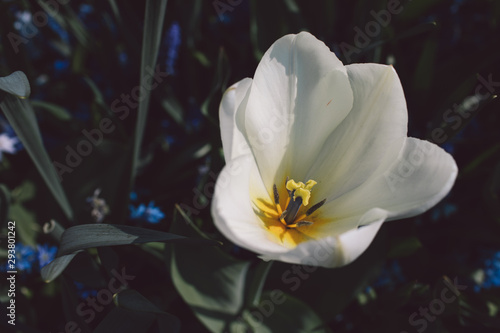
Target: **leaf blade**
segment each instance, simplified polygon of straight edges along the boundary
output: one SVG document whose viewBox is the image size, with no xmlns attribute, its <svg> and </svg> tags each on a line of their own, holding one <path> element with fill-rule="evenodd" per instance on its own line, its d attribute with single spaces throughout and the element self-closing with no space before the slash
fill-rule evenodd
<svg viewBox="0 0 500 333">
<path fill-rule="evenodd" d="M 0 105 L 7 119 L 19 138 L 51 192 L 66 216 L 71 222 L 73 219 L 73 212 L 65 193 L 60 183 L 59 178 L 47 152 L 46 152 L 33 109 L 28 101 L 17 98 L 11 95 L 7 95 L 0 103 Z"/>
</svg>

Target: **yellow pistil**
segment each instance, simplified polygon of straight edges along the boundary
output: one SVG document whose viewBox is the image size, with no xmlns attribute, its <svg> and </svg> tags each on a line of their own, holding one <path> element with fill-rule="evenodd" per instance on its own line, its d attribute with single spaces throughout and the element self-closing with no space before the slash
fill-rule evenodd
<svg viewBox="0 0 500 333">
<path fill-rule="evenodd" d="M 309 204 L 309 200 L 311 195 L 311 190 L 313 186 L 317 184 L 317 182 L 313 180 L 311 180 L 307 181 L 305 185 L 302 181 L 297 183 L 293 180 L 289 180 L 286 185 L 287 190 L 291 191 L 295 191 L 294 194 L 293 200 L 294 198 L 294 200 L 299 197 L 302 198 L 302 203 L 305 207 Z"/>
<path fill-rule="evenodd" d="M 254 201 L 256 212 L 265 224 L 270 233 L 268 234 L 271 238 L 287 247 L 292 248 L 298 244 L 309 239 L 313 226 L 317 223 L 323 223 L 322 219 L 311 215 L 325 203 L 325 199 L 309 207 L 305 208 L 309 203 L 311 198 L 311 189 L 318 183 L 312 179 L 305 183 L 292 181 L 287 178 L 285 182 L 286 193 L 282 187 L 280 192 L 277 186 L 273 184 L 272 193 L 272 203 L 266 200 L 258 199 Z M 283 207 L 280 197 L 287 193 L 286 203 Z"/>
</svg>

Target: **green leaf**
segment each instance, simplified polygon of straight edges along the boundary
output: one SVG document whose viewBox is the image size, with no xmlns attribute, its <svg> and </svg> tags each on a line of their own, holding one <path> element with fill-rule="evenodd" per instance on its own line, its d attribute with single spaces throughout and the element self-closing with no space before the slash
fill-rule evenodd
<svg viewBox="0 0 500 333">
<path fill-rule="evenodd" d="M 388 257 L 393 258 L 398 258 L 408 256 L 412 254 L 420 248 L 422 247 L 422 243 L 420 241 L 417 237 L 413 236 L 413 237 L 400 238 L 393 241 L 393 243 L 388 253 Z"/>
<path fill-rule="evenodd" d="M 215 77 L 213 78 L 212 88 L 208 96 L 204 102 L 201 107 L 201 112 L 207 117 L 215 123 L 217 122 L 214 117 L 210 115 L 209 110 L 216 110 L 222 94 L 226 88 L 229 77 L 229 63 L 226 55 L 222 47 L 219 51 Z M 214 101 L 216 101 L 217 106 L 213 106 L 213 108 L 210 108 Z"/>
<path fill-rule="evenodd" d="M 9 216 L 11 220 L 16 222 L 16 228 L 18 239 L 23 243 L 27 245 L 36 246 L 36 237 L 40 230 L 40 225 L 38 224 L 34 214 L 31 210 L 26 209 L 23 204 L 19 203 L 11 204 Z"/>
<path fill-rule="evenodd" d="M 29 180 L 24 180 L 21 184 L 12 191 L 12 200 L 15 202 L 23 203 L 32 199 L 35 197 L 36 188 L 33 182 Z"/>
<path fill-rule="evenodd" d="M 150 313 L 133 311 L 123 308 L 117 307 L 112 310 L 99 324 L 93 333 L 107 333 L 111 332 L 130 333 L 146 333 L 154 323 L 155 319 L 155 315 Z"/>
<path fill-rule="evenodd" d="M 304 332 L 312 332 L 316 333 L 329 332 L 325 325 L 318 315 L 305 303 L 284 293 L 280 290 L 276 290 L 263 294 L 260 305 L 253 309 L 247 309 L 243 312 L 242 317 L 256 332 L 268 333 L 279 332 Z"/>
<path fill-rule="evenodd" d="M 134 137 L 131 152 L 126 167 L 128 178 L 121 187 L 120 192 L 116 200 L 118 206 L 126 208 L 129 200 L 129 194 L 132 188 L 139 164 L 140 150 L 142 143 L 146 122 L 152 86 L 150 71 L 155 71 L 155 66 L 159 50 L 166 8 L 167 0 L 147 0 L 146 4 L 145 15 L 143 30 L 143 36 L 141 56 L 140 81 L 140 86 L 143 87 L 139 102 Z M 123 209 L 117 214 L 120 221 L 125 218 L 127 210 Z"/>
<path fill-rule="evenodd" d="M 148 70 L 154 69 L 156 62 L 160 44 L 166 8 L 167 0 L 147 0 L 144 23 L 143 38 L 140 75 L 141 75 L 140 84 L 141 87 L 149 87 L 148 79 L 150 78 Z M 146 92 L 140 96 L 135 132 L 132 165 L 132 181 L 135 176 L 136 168 L 138 164 L 139 154 L 145 128 L 150 98 L 150 89 L 142 89 Z"/>
<path fill-rule="evenodd" d="M 192 309 L 197 317 L 211 332 L 222 332 L 230 323 L 234 321 L 244 305 L 244 294 L 246 277 L 250 263 L 234 259 L 217 248 L 212 247 L 208 248 L 187 247 L 179 245 L 174 245 L 171 254 L 171 270 L 172 280 L 177 290 L 184 300 Z M 185 224 L 175 219 L 171 231 L 195 234 L 196 233 Z"/>
<path fill-rule="evenodd" d="M 55 259 L 41 269 L 41 276 L 44 281 L 48 283 L 52 281 L 61 274 L 64 270 L 70 263 L 76 255 L 83 251 L 76 251 L 76 252 L 66 255 L 61 256 Z"/>
<path fill-rule="evenodd" d="M 48 282 L 56 278 L 71 261 L 76 253 L 81 250 L 93 247 L 122 245 L 135 244 L 141 244 L 151 242 L 164 242 L 193 244 L 212 245 L 218 244 L 212 240 L 190 238 L 163 232 L 135 227 L 119 225 L 101 224 L 86 224 L 72 227 L 65 230 L 62 236 L 58 256 L 63 256 L 65 259 L 57 260 L 63 257 L 57 258 L 42 269 L 42 277 Z"/>
<path fill-rule="evenodd" d="M 41 101 L 32 100 L 31 105 L 36 108 L 37 107 L 45 110 L 49 112 L 55 117 L 60 120 L 65 121 L 71 120 L 72 117 L 70 113 L 64 108 L 52 103 Z"/>
<path fill-rule="evenodd" d="M 4 91 L 20 98 L 25 98 L 29 97 L 31 91 L 28 79 L 24 73 L 20 71 L 16 71 L 6 77 L 0 77 L 0 90 Z"/>
<path fill-rule="evenodd" d="M 161 310 L 152 303 L 142 295 L 138 292 L 134 290 L 124 290 L 116 295 L 115 301 L 118 307 L 120 307 L 137 312 L 146 312 L 156 314 L 158 319 L 159 323 L 163 329 L 160 331 L 165 332 L 179 332 L 181 325 L 179 319 L 171 314 L 165 312 Z"/>
<path fill-rule="evenodd" d="M 10 197 L 10 192 L 6 186 L 2 184 L 0 184 L 0 226 L 6 226 L 8 217 L 10 202 L 11 198 Z"/>
<path fill-rule="evenodd" d="M 63 233 L 65 229 L 56 221 L 52 219 L 48 222 L 44 224 L 42 229 L 44 233 L 45 234 L 50 236 L 56 241 L 59 243 L 61 239 Z"/>
<path fill-rule="evenodd" d="M 273 261 L 260 261 L 254 269 L 249 273 L 253 275 L 251 281 L 248 285 L 248 288 L 246 305 L 250 307 L 252 306 L 256 306 L 260 303 L 262 293 L 267 276 L 272 265 Z"/>
<path fill-rule="evenodd" d="M 170 233 L 130 226 L 105 224 L 86 224 L 72 227 L 66 229 L 62 236 L 59 252 L 62 255 L 71 253 L 79 250 L 93 247 L 122 245 L 133 244 L 141 244 L 151 242 L 166 242 L 185 243 L 207 245 L 216 245 L 216 242 L 209 240 L 197 238 L 189 238 Z"/>
<path fill-rule="evenodd" d="M 108 109 L 108 107 L 105 102 L 105 100 L 99 88 L 91 78 L 85 75 L 84 80 L 87 83 L 91 90 L 94 96 L 94 102 L 99 106 L 104 109 Z"/>
<path fill-rule="evenodd" d="M 44 148 L 42 139 L 34 112 L 28 101 L 19 99 L 11 95 L 7 95 L 1 103 L 0 101 L 0 106 L 4 112 L 4 114 L 36 166 L 46 184 L 68 219 L 73 221 L 73 213 L 66 196 L 60 183 L 59 178 L 49 156 Z"/>
<path fill-rule="evenodd" d="M 183 111 L 181 106 L 178 100 L 173 96 L 169 96 L 162 100 L 162 106 L 167 113 L 168 114 L 174 119 L 176 123 L 181 124 L 183 124 Z"/>
<path fill-rule="evenodd" d="M 84 319 L 88 319 L 88 316 L 83 317 L 77 314 L 75 310 L 81 303 L 81 301 L 77 295 L 76 287 L 73 281 L 74 280 L 64 277 L 60 280 L 61 294 L 62 305 L 61 303 L 62 312 L 61 315 L 65 318 L 67 323 L 71 321 L 75 323 L 77 329 L 67 330 L 70 331 L 82 333 L 90 333 L 92 332 L 87 323 Z"/>
</svg>

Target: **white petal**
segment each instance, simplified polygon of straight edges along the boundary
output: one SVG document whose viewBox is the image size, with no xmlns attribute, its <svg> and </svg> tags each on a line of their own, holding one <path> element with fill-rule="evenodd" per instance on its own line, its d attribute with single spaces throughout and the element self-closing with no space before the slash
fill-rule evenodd
<svg viewBox="0 0 500 333">
<path fill-rule="evenodd" d="M 368 179 L 384 160 L 393 160 L 398 154 L 407 135 L 407 110 L 403 90 L 399 79 L 392 66 L 388 66 L 376 64 L 356 64 L 346 66 L 354 96 L 354 104 L 352 109 L 344 120 L 335 130 L 327 140 L 306 178 L 315 179 L 320 183 L 314 188 L 315 200 L 319 201 L 325 198 L 329 201 L 355 188 Z"/>
<path fill-rule="evenodd" d="M 261 194 L 268 195 L 260 180 L 255 162 L 251 155 L 244 155 L 232 160 L 224 167 L 217 180 L 213 199 L 211 212 L 216 226 L 224 235 L 227 238 L 237 245 L 258 253 L 273 252 L 274 254 L 288 250 L 280 245 L 271 241 L 269 235 L 262 222 L 254 212 L 251 202 L 250 193 L 257 196 Z"/>
<path fill-rule="evenodd" d="M 379 221 L 370 225 L 349 231 L 336 237 L 328 237 L 323 239 L 302 243 L 292 250 L 284 253 L 266 253 L 259 256 L 265 260 L 277 260 L 290 263 L 306 265 L 319 266 L 330 268 L 343 266 L 355 260 L 368 248 L 378 231 L 383 222 Z"/>
<path fill-rule="evenodd" d="M 458 170 L 454 159 L 440 147 L 429 142 L 413 138 L 407 138 L 404 145 L 397 158 L 387 167 L 383 165 L 363 184 L 350 192 L 345 194 L 321 208 L 323 213 L 328 216 L 335 216 L 340 219 L 349 216 L 361 216 L 370 209 L 377 208 L 387 212 L 387 220 L 391 220 L 411 217 L 423 213 L 442 199 L 450 190 L 454 183 Z M 373 222 L 360 220 L 359 225 L 367 224 Z"/>
<path fill-rule="evenodd" d="M 219 109 L 219 113 L 221 132 L 221 137 L 223 145 L 224 155 L 226 163 L 235 158 L 242 155 L 248 154 L 250 150 L 243 135 L 238 129 L 236 125 L 236 112 L 242 101 L 248 92 L 251 85 L 252 79 L 246 78 L 228 88 L 224 94 Z"/>
<path fill-rule="evenodd" d="M 319 41 L 311 34 L 303 32 L 297 35 L 288 35 L 275 42 L 263 57 L 256 71 L 246 107 L 242 112 L 243 123 L 239 123 L 250 145 L 265 184 L 272 184 L 289 176 L 301 182 L 327 137 L 348 113 L 352 105 L 352 93 L 345 68 L 342 64 L 323 42 Z"/>
</svg>

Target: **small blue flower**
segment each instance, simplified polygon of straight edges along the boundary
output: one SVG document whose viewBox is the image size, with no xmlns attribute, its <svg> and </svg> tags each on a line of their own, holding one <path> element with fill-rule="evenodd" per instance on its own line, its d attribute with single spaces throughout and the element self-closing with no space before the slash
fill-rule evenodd
<svg viewBox="0 0 500 333">
<path fill-rule="evenodd" d="M 79 8 L 79 12 L 78 14 L 80 18 L 85 19 L 87 18 L 87 16 L 93 13 L 94 9 L 91 5 L 87 4 L 81 4 Z"/>
<path fill-rule="evenodd" d="M 2 158 L 2 154 L 5 152 L 11 154 L 15 154 L 19 149 L 19 143 L 20 143 L 18 138 L 14 136 L 10 136 L 10 135 L 6 133 L 2 133 L 1 135 L 0 133 L 0 161 Z"/>
<path fill-rule="evenodd" d="M 94 192 L 92 197 L 87 197 L 87 201 L 91 207 L 91 216 L 95 223 L 102 223 L 105 218 L 110 212 L 109 206 L 107 204 L 105 200 L 105 199 L 99 197 L 101 190 L 100 188 L 97 188 Z"/>
<path fill-rule="evenodd" d="M 66 59 L 62 60 L 58 60 L 54 61 L 54 68 L 57 73 L 66 71 L 69 67 L 69 61 Z"/>
<path fill-rule="evenodd" d="M 392 260 L 386 264 L 383 270 L 377 279 L 373 284 L 374 287 L 379 288 L 387 288 L 391 291 L 397 285 L 405 282 L 405 277 L 402 272 L 401 268 L 398 261 Z"/>
<path fill-rule="evenodd" d="M 15 13 L 16 19 L 14 23 L 14 28 L 21 32 L 24 37 L 25 37 L 34 31 L 33 29 L 36 29 L 32 22 L 32 14 L 28 11 L 19 11 Z"/>
<path fill-rule="evenodd" d="M 69 43 L 69 34 L 55 19 L 51 16 L 49 16 L 47 23 L 50 28 L 56 33 L 63 42 L 68 43 Z"/>
<path fill-rule="evenodd" d="M 175 66 L 178 56 L 179 49 L 181 42 L 181 31 L 180 26 L 177 22 L 173 22 L 166 34 L 164 43 L 166 48 L 166 55 L 165 60 L 167 73 L 174 75 L 175 73 Z"/>
<path fill-rule="evenodd" d="M 97 295 L 97 291 L 88 287 L 83 284 L 76 281 L 74 281 L 74 283 L 77 289 L 77 295 L 82 299 L 86 299 L 91 296 L 94 297 Z"/>
<path fill-rule="evenodd" d="M 128 63 L 128 56 L 126 52 L 120 52 L 118 56 L 119 63 L 122 65 L 127 65 Z"/>
<path fill-rule="evenodd" d="M 484 264 L 480 280 L 478 284 L 474 289 L 478 291 L 481 289 L 485 289 L 496 288 L 500 287 L 500 250 L 491 254 L 491 252 L 484 261 Z"/>
<path fill-rule="evenodd" d="M 22 243 L 17 243 L 15 249 L 15 253 L 16 257 L 15 262 L 15 269 L 19 271 L 23 271 L 29 273 L 31 273 L 33 265 L 36 263 L 36 253 L 35 249 L 31 246 L 27 245 L 23 245 Z M 9 266 L 7 270 L 12 270 Z"/>
<path fill-rule="evenodd" d="M 46 244 L 42 245 L 37 245 L 38 255 L 38 260 L 40 269 L 42 268 L 49 263 L 55 258 L 57 251 L 57 246 L 50 246 Z"/>
<path fill-rule="evenodd" d="M 147 221 L 147 222 L 156 224 L 166 216 L 159 208 L 154 206 L 154 201 L 150 201 L 148 206 L 141 204 L 136 208 L 132 205 L 130 205 L 130 210 L 131 212 L 130 217 L 131 219 Z"/>
</svg>

